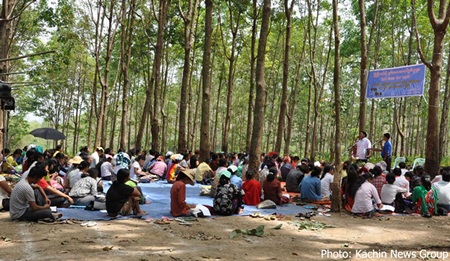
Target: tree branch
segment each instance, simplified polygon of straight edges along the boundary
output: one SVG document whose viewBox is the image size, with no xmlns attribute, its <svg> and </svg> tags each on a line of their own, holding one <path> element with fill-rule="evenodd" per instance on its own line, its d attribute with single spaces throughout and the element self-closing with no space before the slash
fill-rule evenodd
<svg viewBox="0 0 450 261">
<path fill-rule="evenodd" d="M 415 11 L 415 0 L 413 0 L 411 1 L 412 9 L 412 20 L 417 42 L 417 51 L 421 60 L 427 67 L 431 69 L 432 68 L 432 64 L 429 63 L 424 56 L 424 54 L 423 54 L 420 42 L 420 38 L 417 26 Z M 430 22 L 432 19 L 433 18 L 430 18 Z M 427 1 L 430 2 L 430 0 Z M 433 16 L 434 18 L 434 15 Z"/>
<path fill-rule="evenodd" d="M 432 0 L 427 0 L 427 10 L 429 18 L 431 24 L 433 29 L 437 29 L 436 28 L 438 24 L 438 23 L 435 16 L 434 11 L 434 1 Z M 415 10 L 415 0 L 412 0 L 413 10 Z"/>
</svg>

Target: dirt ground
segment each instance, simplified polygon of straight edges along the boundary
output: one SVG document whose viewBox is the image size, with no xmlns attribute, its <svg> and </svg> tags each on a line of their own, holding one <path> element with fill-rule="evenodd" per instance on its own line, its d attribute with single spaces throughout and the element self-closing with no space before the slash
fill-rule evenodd
<svg viewBox="0 0 450 261">
<path fill-rule="evenodd" d="M 425 260 L 450 259 L 450 217 L 435 217 L 428 219 L 420 217 L 400 216 L 366 219 L 354 218 L 346 214 L 334 214 L 330 217 L 319 216 L 312 219 L 335 227 L 315 231 L 298 229 L 294 224 L 300 222 L 299 218 L 292 216 L 286 217 L 293 220 L 278 220 L 268 221 L 261 218 L 242 217 L 238 216 L 200 219 L 191 226 L 184 226 L 174 221 L 166 225 L 160 225 L 136 219 L 97 222 L 97 227 L 83 227 L 78 224 L 44 224 L 10 221 L 8 213 L 2 212 L 0 216 L 0 260 L 177 260 L 342 260 Z M 234 229 L 253 229 L 261 225 L 265 225 L 264 236 L 259 237 L 240 234 L 232 240 L 229 236 Z M 282 223 L 281 229 L 272 229 Z"/>
</svg>

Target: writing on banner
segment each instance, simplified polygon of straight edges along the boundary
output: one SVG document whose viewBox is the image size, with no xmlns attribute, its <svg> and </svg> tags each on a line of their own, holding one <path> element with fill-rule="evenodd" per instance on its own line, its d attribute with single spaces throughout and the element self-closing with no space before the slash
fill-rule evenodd
<svg viewBox="0 0 450 261">
<path fill-rule="evenodd" d="M 387 98 L 391 98 L 415 96 L 422 96 L 424 91 L 425 76 L 426 68 L 424 64 L 416 65 L 368 71 L 369 72 L 366 93 L 366 99 Z"/>
</svg>

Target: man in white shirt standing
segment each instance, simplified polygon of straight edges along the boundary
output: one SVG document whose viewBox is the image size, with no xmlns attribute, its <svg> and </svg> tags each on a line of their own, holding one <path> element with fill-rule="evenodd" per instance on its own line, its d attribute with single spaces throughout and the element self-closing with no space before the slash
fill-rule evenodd
<svg viewBox="0 0 450 261">
<path fill-rule="evenodd" d="M 356 144 L 357 148 L 356 155 L 358 161 L 365 162 L 365 163 L 368 161 L 367 154 L 371 148 L 371 143 L 369 139 L 367 138 L 367 134 L 365 131 L 361 131 L 359 134 L 359 139 Z"/>
</svg>

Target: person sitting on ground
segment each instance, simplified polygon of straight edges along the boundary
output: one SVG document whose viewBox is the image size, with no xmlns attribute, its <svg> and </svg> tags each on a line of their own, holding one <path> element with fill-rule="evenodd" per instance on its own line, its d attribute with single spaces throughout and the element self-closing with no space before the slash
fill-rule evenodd
<svg viewBox="0 0 450 261">
<path fill-rule="evenodd" d="M 220 158 L 218 162 L 218 167 L 215 172 L 216 176 L 220 176 L 218 175 L 223 171 L 227 169 L 228 165 L 226 158 Z"/>
<path fill-rule="evenodd" d="M 415 187 L 421 185 L 421 178 L 425 173 L 424 167 L 420 165 L 417 165 L 413 170 L 413 174 L 409 182 L 410 187 L 410 191 L 413 191 Z"/>
<path fill-rule="evenodd" d="M 73 204 L 73 200 L 70 196 L 55 188 L 50 185 L 49 181 L 47 181 L 45 177 L 48 176 L 48 172 L 54 162 L 48 160 L 45 162 L 36 164 L 36 166 L 43 166 L 46 171 L 47 171 L 47 175 L 36 183 L 36 185 L 40 186 L 44 191 L 47 196 L 50 200 L 51 201 L 50 205 L 64 208 L 70 206 L 68 205 Z"/>
<path fill-rule="evenodd" d="M 384 184 L 385 186 L 386 182 L 386 178 L 381 174 L 383 173 L 381 167 L 379 166 L 375 166 L 374 168 L 370 170 L 370 173 L 372 173 L 374 177 L 373 178 L 371 181 L 371 182 L 375 187 L 377 190 L 379 196 L 381 196 L 381 191 Z M 395 175 L 394 176 L 395 178 Z"/>
<path fill-rule="evenodd" d="M 375 212 L 373 205 L 373 200 L 375 203 L 380 210 L 383 206 L 381 200 L 376 189 L 373 184 L 369 183 L 372 178 L 372 173 L 366 173 L 361 176 L 351 192 L 351 194 L 354 198 L 354 204 L 352 208 L 352 214 L 365 217 L 372 217 Z"/>
<path fill-rule="evenodd" d="M 396 185 L 394 185 L 394 183 L 396 179 L 394 174 L 393 173 L 389 173 L 386 177 L 387 184 L 384 184 L 381 191 L 380 195 L 381 199 L 383 205 L 389 205 L 394 207 L 396 213 L 400 213 L 404 211 L 404 207 L 403 198 L 401 193 L 407 192 L 407 188 L 402 188 Z"/>
<path fill-rule="evenodd" d="M 312 170 L 310 175 L 305 175 L 305 176 L 299 186 L 301 196 L 301 200 L 308 202 L 310 202 L 317 201 L 322 199 L 321 188 L 320 173 L 321 175 L 322 170 L 320 167 L 314 166 L 313 165 Z"/>
<path fill-rule="evenodd" d="M 173 217 L 187 216 L 191 215 L 191 209 L 195 207 L 195 205 L 191 205 L 186 203 L 186 184 L 194 185 L 194 178 L 195 172 L 192 168 L 187 170 L 184 170 L 179 173 L 176 178 L 176 181 L 174 182 L 170 192 L 171 204 L 171 213 Z"/>
<path fill-rule="evenodd" d="M 144 215 L 147 213 L 145 211 L 141 211 L 139 204 L 141 193 L 135 188 L 133 188 L 125 184 L 130 178 L 130 170 L 123 168 L 118 171 L 117 176 L 117 180 L 113 182 L 111 186 L 108 190 L 106 196 L 106 208 L 107 212 L 110 217 L 115 217 L 118 215 L 127 216 L 131 214 L 132 211 L 134 215 Z"/>
<path fill-rule="evenodd" d="M 280 182 L 277 178 L 278 172 L 276 168 L 269 168 L 269 173 L 263 183 L 263 188 L 264 200 L 270 200 L 274 202 L 275 204 L 279 205 L 284 204 L 289 202 L 289 199 L 283 196 Z"/>
<path fill-rule="evenodd" d="M 42 188 L 35 184 L 44 177 L 47 173 L 44 166 L 40 165 L 31 169 L 27 177 L 19 181 L 15 186 L 11 193 L 10 204 L 10 216 L 12 220 L 27 221 L 37 221 L 43 219 L 47 219 L 56 220 L 50 209 L 50 201 L 46 196 Z M 55 217 L 60 217 L 63 215 L 59 212 Z"/>
<path fill-rule="evenodd" d="M 261 201 L 262 191 L 261 187 L 260 182 L 254 179 L 254 172 L 250 170 L 249 169 L 246 173 L 246 181 L 243 183 L 242 188 L 245 194 L 244 193 L 243 200 L 244 204 L 252 206 L 254 206 L 258 205 Z"/>
<path fill-rule="evenodd" d="M 342 180 L 341 192 L 343 200 L 343 204 L 342 204 L 347 211 L 350 213 L 354 203 L 354 198 L 351 194 L 352 189 L 356 184 L 359 178 L 359 175 L 354 165 L 349 164 L 347 168 L 347 177 Z"/>
<path fill-rule="evenodd" d="M 75 183 L 70 192 L 69 195 L 74 201 L 74 205 L 78 205 L 87 206 L 93 201 L 95 201 L 95 197 L 98 193 L 97 186 L 97 181 L 98 171 L 94 168 L 87 169 L 87 173 L 83 173 L 80 180 Z"/>
<path fill-rule="evenodd" d="M 113 169 L 112 163 L 113 159 L 113 157 L 109 154 L 105 154 L 105 158 L 104 161 L 100 167 L 101 179 L 104 180 L 109 181 L 109 180 L 113 181 L 116 180 L 116 175 Z"/>
<path fill-rule="evenodd" d="M 310 169 L 306 166 L 299 163 L 296 167 L 295 169 L 290 170 L 286 177 L 286 184 L 285 189 L 286 187 L 287 192 L 300 192 L 299 188 L 299 184 L 300 184 L 304 176 L 304 171 L 303 173 L 302 168 L 304 169 L 308 169 L 306 172 Z"/>
<path fill-rule="evenodd" d="M 432 187 L 436 190 L 438 198 L 437 203 L 438 208 L 443 208 L 447 210 L 448 211 L 450 211 L 450 173 L 446 170 L 441 170 L 442 180 L 438 182 L 432 184 Z"/>
<path fill-rule="evenodd" d="M 149 174 L 148 173 L 142 170 L 143 164 L 145 160 L 145 157 L 143 156 L 138 156 L 132 164 L 131 168 L 130 169 L 130 179 L 138 180 L 141 176 L 145 176 Z"/>
<path fill-rule="evenodd" d="M 164 156 L 160 156 L 148 167 L 148 171 L 151 174 L 158 176 L 159 178 L 163 178 L 166 174 L 167 170 L 167 165 L 165 162 Z"/>
<path fill-rule="evenodd" d="M 0 176 L 0 210 L 10 211 L 9 210 L 9 202 L 12 189 L 11 188 L 8 184 L 5 178 L 1 175 Z"/>
<path fill-rule="evenodd" d="M 331 187 L 334 180 L 334 167 L 330 165 L 325 165 L 323 169 L 323 173 L 324 173 L 321 177 L 321 193 L 324 199 L 325 198 L 330 199 L 332 193 L 331 191 Z"/>
<path fill-rule="evenodd" d="M 414 209 L 416 214 L 420 214 L 424 217 L 430 217 L 432 215 L 437 213 L 437 202 L 439 201 L 437 193 L 435 188 L 431 186 L 431 178 L 429 174 L 424 174 L 421 178 L 421 185 L 415 187 L 412 194 L 411 199 L 415 205 Z M 433 205 L 429 203 L 430 198 L 433 201 Z M 432 194 L 431 198 L 428 193 Z"/>
<path fill-rule="evenodd" d="M 65 177 L 64 182 L 64 187 L 67 193 L 70 192 L 71 189 L 76 182 L 81 179 L 81 175 L 84 173 L 86 173 L 90 166 L 90 163 L 86 161 L 80 161 L 78 165 L 78 169 L 76 170 L 74 170 L 68 173 L 67 177 Z M 78 161 L 77 161 L 73 164 L 78 163 Z"/>
<path fill-rule="evenodd" d="M 406 188 L 408 191 L 404 193 L 403 192 L 403 197 L 406 198 L 410 196 L 409 190 L 410 188 L 410 183 L 406 178 L 406 173 L 403 177 L 401 174 L 402 173 L 400 168 L 396 167 L 398 168 L 394 168 L 393 173 L 395 175 L 396 179 L 394 183 L 394 185 L 396 185 L 402 188 Z"/>
<path fill-rule="evenodd" d="M 238 189 L 242 189 L 242 178 L 238 177 L 237 175 L 238 167 L 234 165 L 230 165 L 227 170 L 231 173 L 231 178 L 230 180 L 231 184 L 235 185 Z"/>
<path fill-rule="evenodd" d="M 179 164 L 179 162 L 181 162 L 183 158 L 184 157 L 180 154 L 175 154 L 171 156 L 172 161 L 172 165 L 168 169 L 166 176 L 167 182 L 169 183 L 173 183 L 176 181 L 177 171 Z"/>
<path fill-rule="evenodd" d="M 16 171 L 15 167 L 19 166 L 18 165 L 17 160 L 21 157 L 22 151 L 21 149 L 16 149 L 13 153 L 13 154 L 6 157 L 6 161 L 2 163 L 3 172 L 6 173 L 11 174 L 16 173 Z"/>
<path fill-rule="evenodd" d="M 402 174 L 403 177 L 405 173 L 409 171 L 408 170 L 406 167 L 406 162 L 400 162 L 398 165 L 398 166 L 401 170 Z"/>
<path fill-rule="evenodd" d="M 90 166 L 91 168 L 95 168 L 96 165 L 100 162 L 100 158 L 101 158 L 104 152 L 104 149 L 101 147 L 97 147 L 95 152 L 91 154 L 92 161 Z"/>
<path fill-rule="evenodd" d="M 199 164 L 195 171 L 195 181 L 203 185 L 210 185 L 213 183 L 215 175 L 215 173 L 211 168 L 206 162 L 203 162 Z"/>
<path fill-rule="evenodd" d="M 294 168 L 291 163 L 291 158 L 288 156 L 284 156 L 282 165 L 281 165 L 280 169 L 281 177 L 282 181 L 286 181 L 286 178 L 289 172 Z"/>
<path fill-rule="evenodd" d="M 242 206 L 242 191 L 235 185 L 230 183 L 230 178 L 231 180 L 232 175 L 229 171 L 225 170 L 220 173 L 219 182 L 213 202 L 213 208 L 215 213 L 219 215 L 230 215 L 237 214 L 241 213 L 243 209 Z"/>
</svg>

